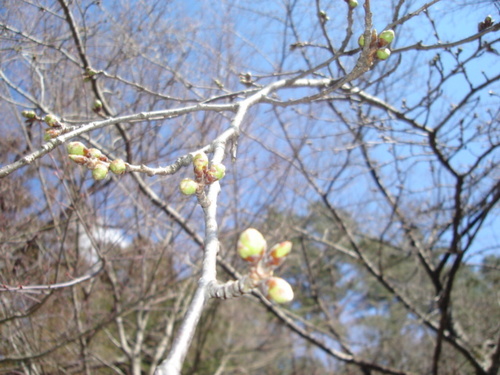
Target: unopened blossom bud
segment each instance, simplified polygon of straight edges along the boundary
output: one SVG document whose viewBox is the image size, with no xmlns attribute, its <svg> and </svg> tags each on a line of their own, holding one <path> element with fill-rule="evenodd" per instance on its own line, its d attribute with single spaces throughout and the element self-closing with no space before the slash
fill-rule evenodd
<svg viewBox="0 0 500 375">
<path fill-rule="evenodd" d="M 99 149 L 93 148 L 89 148 L 87 152 L 87 156 L 98 159 L 103 155 L 101 151 Z"/>
<path fill-rule="evenodd" d="M 349 7 L 352 8 L 354 8 L 358 6 L 358 1 L 356 0 L 351 0 L 347 3 L 349 3 Z"/>
<path fill-rule="evenodd" d="M 44 140 L 49 140 L 55 138 L 61 134 L 61 129 L 47 129 L 45 132 L 44 136 Z"/>
<path fill-rule="evenodd" d="M 358 44 L 360 47 L 364 47 L 365 43 L 365 38 L 363 34 L 358 38 Z"/>
<path fill-rule="evenodd" d="M 81 155 L 68 155 L 69 158 L 74 162 L 78 164 L 82 164 L 82 165 L 86 164 L 88 160 L 85 156 Z"/>
<path fill-rule="evenodd" d="M 209 161 L 208 157 L 204 152 L 200 152 L 195 155 L 193 159 L 193 165 L 196 173 L 197 172 L 198 172 L 206 170 L 209 163 Z"/>
<path fill-rule="evenodd" d="M 321 22 L 324 23 L 325 23 L 330 19 L 327 14 L 324 10 L 320 10 L 318 13 L 318 17 L 319 17 Z"/>
<path fill-rule="evenodd" d="M 277 303 L 286 303 L 292 301 L 294 297 L 294 293 L 292 288 L 290 284 L 285 280 L 281 278 L 277 277 L 271 277 L 264 282 L 264 293 L 267 298 Z"/>
<path fill-rule="evenodd" d="M 25 110 L 21 112 L 21 114 L 22 116 L 28 119 L 35 119 L 37 117 L 35 112 L 33 111 L 31 111 Z"/>
<path fill-rule="evenodd" d="M 92 109 L 96 112 L 100 111 L 103 107 L 102 101 L 101 101 L 98 99 L 96 99 L 93 103 Z"/>
<path fill-rule="evenodd" d="M 98 162 L 92 171 L 92 175 L 95 180 L 101 180 L 105 179 L 108 173 L 108 166 L 105 164 L 101 162 Z"/>
<path fill-rule="evenodd" d="M 261 233 L 257 230 L 253 228 L 249 228 L 241 233 L 237 245 L 237 251 L 241 258 L 249 262 L 255 262 L 259 260 L 262 256 L 267 246 L 266 241 Z"/>
<path fill-rule="evenodd" d="M 47 114 L 44 119 L 45 123 L 50 126 L 52 127 L 60 125 L 58 119 L 54 116 L 50 114 Z"/>
<path fill-rule="evenodd" d="M 125 173 L 126 171 L 126 163 L 121 159 L 114 159 L 110 164 L 109 168 L 113 173 L 117 175 L 121 175 Z"/>
<path fill-rule="evenodd" d="M 185 178 L 180 182 L 179 187 L 180 190 L 182 194 L 186 195 L 190 195 L 195 194 L 199 186 L 199 184 L 195 181 L 191 179 L 187 178 Z"/>
<path fill-rule="evenodd" d="M 83 144 L 80 142 L 69 142 L 67 146 L 67 150 L 70 155 L 83 155 L 88 151 L 84 144 Z"/>
<path fill-rule="evenodd" d="M 393 30 L 385 30 L 379 34 L 379 46 L 382 47 L 383 47 L 389 44 L 394 40 L 395 34 Z"/>
<path fill-rule="evenodd" d="M 388 59 L 391 54 L 391 53 L 390 49 L 386 48 L 382 48 L 377 50 L 377 58 L 381 59 L 379 60 L 384 60 Z"/>
<path fill-rule="evenodd" d="M 221 179 L 225 176 L 225 172 L 226 168 L 223 164 L 215 163 L 216 164 L 212 164 L 210 168 L 207 172 L 207 182 L 210 183 L 217 181 Z"/>
<path fill-rule="evenodd" d="M 285 257 L 291 252 L 292 246 L 292 242 L 290 241 L 283 241 L 273 246 L 269 251 L 270 263 L 273 265 L 279 265 L 283 259 Z"/>
</svg>

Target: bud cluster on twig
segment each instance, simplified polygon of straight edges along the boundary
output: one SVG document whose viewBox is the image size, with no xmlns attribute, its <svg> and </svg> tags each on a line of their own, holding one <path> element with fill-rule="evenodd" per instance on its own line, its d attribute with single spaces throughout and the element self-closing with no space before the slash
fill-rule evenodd
<svg viewBox="0 0 500 375">
<path fill-rule="evenodd" d="M 121 159 L 116 159 L 112 161 L 98 149 L 94 148 L 87 148 L 82 142 L 70 142 L 67 146 L 69 157 L 75 163 L 86 166 L 90 170 L 92 171 L 92 175 L 95 180 L 102 180 L 106 178 L 109 170 L 116 175 L 123 175 L 127 170 L 127 164 Z"/>
<path fill-rule="evenodd" d="M 249 276 L 252 281 L 252 284 L 259 287 L 263 293 L 268 298 L 278 303 L 285 303 L 293 300 L 294 294 L 292 288 L 288 282 L 281 278 L 273 276 L 275 268 L 279 266 L 287 255 L 291 252 L 292 246 L 291 241 L 284 241 L 277 244 L 268 250 L 266 241 L 262 234 L 256 229 L 249 228 L 241 233 L 237 245 L 237 250 L 240 257 L 249 263 L 250 269 Z"/>
<path fill-rule="evenodd" d="M 391 54 L 391 51 L 388 47 L 390 43 L 394 40 L 395 34 L 393 30 L 385 30 L 378 35 L 377 36 L 377 32 L 374 28 L 371 34 L 370 51 L 370 55 L 373 59 L 375 57 L 380 60 L 384 60 L 388 59 Z M 365 44 L 365 38 L 363 34 L 358 38 L 358 43 L 361 48 L 363 48 Z"/>
<path fill-rule="evenodd" d="M 204 190 L 204 187 L 213 183 L 221 179 L 225 176 L 225 171 L 226 169 L 224 165 L 219 163 L 210 163 L 207 155 L 203 152 L 198 152 L 193 158 L 194 179 L 186 178 L 181 181 L 179 187 L 180 191 L 185 195 L 201 194 Z"/>
<path fill-rule="evenodd" d="M 47 141 L 58 136 L 67 132 L 67 128 L 60 121 L 57 117 L 51 114 L 47 114 L 44 118 L 38 116 L 35 111 L 29 110 L 25 110 L 20 113 L 26 120 L 26 124 L 32 124 L 35 122 L 45 122 L 45 124 L 49 126 L 45 131 L 44 140 Z"/>
</svg>

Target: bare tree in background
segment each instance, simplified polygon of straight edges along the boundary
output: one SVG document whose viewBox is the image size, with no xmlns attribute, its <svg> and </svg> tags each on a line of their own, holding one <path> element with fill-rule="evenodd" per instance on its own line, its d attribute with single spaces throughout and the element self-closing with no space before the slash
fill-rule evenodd
<svg viewBox="0 0 500 375">
<path fill-rule="evenodd" d="M 303 0 L 232 2 L 19 0 L 4 2 L 0 13 L 0 109 L 2 114 L 0 154 L 0 373 L 13 374 L 330 374 L 498 374 L 500 366 L 498 201 L 500 197 L 500 126 L 497 1 L 467 2 L 392 0 L 311 1 Z M 270 300 L 236 250 L 239 234 L 249 227 L 258 228 L 270 245 L 291 239 L 293 251 L 275 273 L 293 285 L 295 300 L 283 306 Z M 195 195 L 187 197 L 178 191 L 181 179 L 194 179 L 193 158 L 205 152 L 212 166 L 226 165 L 226 177 L 198 176 Z M 104 155 L 68 159 L 67 144 L 76 140 Z M 118 176 L 107 171 L 110 161 L 122 159 L 127 173 Z M 106 166 L 100 176 L 97 163 Z"/>
</svg>

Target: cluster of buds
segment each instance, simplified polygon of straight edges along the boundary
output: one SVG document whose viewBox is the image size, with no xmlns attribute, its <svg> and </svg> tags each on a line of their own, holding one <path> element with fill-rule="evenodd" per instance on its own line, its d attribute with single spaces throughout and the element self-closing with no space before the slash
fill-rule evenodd
<svg viewBox="0 0 500 375">
<path fill-rule="evenodd" d="M 126 163 L 121 159 L 117 159 L 112 161 L 98 149 L 94 148 L 87 148 L 82 142 L 70 142 L 67 146 L 69 157 L 75 163 L 86 166 L 90 170 L 92 171 L 92 175 L 95 180 L 102 180 L 106 178 L 109 170 L 116 175 L 121 175 L 125 173 L 127 168 Z"/>
<path fill-rule="evenodd" d="M 377 32 L 374 28 L 372 31 L 370 47 L 371 50 L 374 51 L 375 56 L 380 60 L 384 60 L 388 59 L 391 54 L 391 50 L 387 46 L 394 40 L 395 34 L 393 30 L 385 30 L 377 36 Z M 363 48 L 365 44 L 365 40 L 364 35 L 361 35 L 358 40 L 358 43 L 361 48 Z"/>
<path fill-rule="evenodd" d="M 60 135 L 64 133 L 65 129 L 64 125 L 60 122 L 58 118 L 51 114 L 47 114 L 44 118 L 39 117 L 34 111 L 29 110 L 21 111 L 21 115 L 26 119 L 26 123 L 31 124 L 35 122 L 44 122 L 49 126 L 45 131 L 44 140 L 47 141 Z"/>
<path fill-rule="evenodd" d="M 195 179 L 186 178 L 181 181 L 179 187 L 180 191 L 185 195 L 190 195 L 201 192 L 206 185 L 209 185 L 221 179 L 225 176 L 225 171 L 226 169 L 224 165 L 219 163 L 215 163 L 209 164 L 208 156 L 203 152 L 199 152 L 193 158 L 193 166 Z"/>
<path fill-rule="evenodd" d="M 96 78 L 96 77 L 99 73 L 99 72 L 91 68 L 87 68 L 84 74 L 83 73 L 84 81 L 84 82 L 88 82 Z"/>
<path fill-rule="evenodd" d="M 324 10 L 319 10 L 318 15 L 319 21 L 320 19 L 321 24 L 324 24 L 329 21 L 330 18 Z"/>
<path fill-rule="evenodd" d="M 484 21 L 480 22 L 478 25 L 478 32 L 481 32 L 492 26 L 494 26 L 493 25 L 495 21 L 493 20 L 491 15 L 489 15 L 485 17 Z"/>
<path fill-rule="evenodd" d="M 268 250 L 266 241 L 262 234 L 257 230 L 253 228 L 249 228 L 241 233 L 237 245 L 237 251 L 241 258 L 250 264 L 250 276 L 254 285 L 259 286 L 263 293 L 268 298 L 278 303 L 286 303 L 293 300 L 294 294 L 290 284 L 285 280 L 281 278 L 273 276 L 274 269 L 281 264 L 286 256 L 291 252 L 292 244 L 290 241 L 284 241 L 277 244 Z"/>
<path fill-rule="evenodd" d="M 249 72 L 245 73 L 240 73 L 239 75 L 239 79 L 240 83 L 244 84 L 245 86 L 250 87 L 254 84 L 252 77 L 252 74 Z"/>
</svg>

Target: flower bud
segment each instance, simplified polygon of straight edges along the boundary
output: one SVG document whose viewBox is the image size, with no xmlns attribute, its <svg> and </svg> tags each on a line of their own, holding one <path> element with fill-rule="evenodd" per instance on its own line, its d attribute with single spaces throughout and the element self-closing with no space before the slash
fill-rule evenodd
<svg viewBox="0 0 500 375">
<path fill-rule="evenodd" d="M 21 114 L 22 116 L 28 119 L 35 119 L 37 117 L 35 112 L 33 111 L 29 111 L 25 110 L 21 112 Z"/>
<path fill-rule="evenodd" d="M 393 40 L 395 36 L 395 34 L 393 30 L 386 30 L 379 34 L 379 46 L 382 47 L 383 47 L 391 43 Z"/>
<path fill-rule="evenodd" d="M 330 19 L 327 14 L 324 10 L 320 10 L 318 13 L 318 16 L 321 22 L 324 23 L 325 23 Z"/>
<path fill-rule="evenodd" d="M 98 159 L 103 156 L 102 152 L 98 149 L 94 148 L 91 148 L 87 150 L 87 156 L 90 157 Z"/>
<path fill-rule="evenodd" d="M 377 56 L 380 60 L 384 60 L 388 59 L 391 54 L 391 53 L 390 49 L 386 48 L 382 48 L 377 50 Z"/>
<path fill-rule="evenodd" d="M 83 155 L 88 151 L 84 144 L 83 144 L 80 142 L 69 142 L 67 146 L 67 150 L 70 155 Z"/>
<path fill-rule="evenodd" d="M 363 34 L 358 38 L 358 44 L 360 47 L 364 47 L 365 43 L 365 38 Z"/>
<path fill-rule="evenodd" d="M 44 140 L 47 141 L 51 139 L 55 138 L 61 134 L 61 129 L 47 129 L 45 132 L 44 136 Z"/>
<path fill-rule="evenodd" d="M 277 277 L 271 277 L 265 281 L 264 286 L 264 293 L 267 298 L 277 303 L 286 303 L 292 301 L 294 297 L 294 293 L 292 288 L 290 284 L 285 280 L 281 278 Z"/>
<path fill-rule="evenodd" d="M 111 162 L 109 168 L 113 173 L 117 175 L 121 175 L 125 173 L 126 171 L 126 163 L 121 159 L 116 159 Z"/>
<path fill-rule="evenodd" d="M 105 179 L 108 173 L 108 166 L 105 164 L 101 162 L 98 162 L 92 171 L 92 175 L 95 180 L 101 180 Z"/>
<path fill-rule="evenodd" d="M 195 181 L 191 179 L 187 178 L 185 178 L 180 182 L 179 187 L 180 190 L 182 194 L 186 195 L 190 195 L 195 194 L 199 186 L 199 184 Z"/>
<path fill-rule="evenodd" d="M 214 163 L 216 164 L 212 164 L 210 168 L 207 172 L 207 182 L 210 183 L 217 181 L 221 179 L 225 176 L 225 172 L 226 168 L 223 164 Z"/>
<path fill-rule="evenodd" d="M 88 160 L 85 156 L 81 155 L 68 155 L 69 158 L 74 162 L 78 164 L 82 164 L 82 165 L 86 164 Z"/>
<path fill-rule="evenodd" d="M 352 8 L 356 8 L 358 5 L 358 1 L 356 0 L 349 0 L 349 7 Z"/>
<path fill-rule="evenodd" d="M 280 264 L 284 257 L 288 255 L 291 251 L 292 247 L 292 242 L 290 241 L 284 241 L 282 242 L 277 244 L 272 247 L 269 252 L 270 262 L 272 265 L 276 266 Z"/>
<path fill-rule="evenodd" d="M 50 126 L 52 127 L 60 125 L 60 124 L 57 118 L 54 116 L 50 114 L 47 114 L 44 119 L 45 123 Z"/>
<path fill-rule="evenodd" d="M 193 163 L 195 172 L 200 172 L 206 170 L 209 163 L 209 161 L 208 157 L 204 152 L 200 152 L 195 155 L 193 159 Z"/>
<path fill-rule="evenodd" d="M 237 251 L 241 258 L 249 262 L 255 262 L 259 260 L 262 256 L 267 246 L 266 241 L 261 233 L 257 230 L 253 228 L 249 228 L 241 233 L 237 245 Z"/>
<path fill-rule="evenodd" d="M 94 100 L 92 108 L 95 112 L 97 112 L 101 110 L 103 106 L 102 102 L 98 99 L 97 99 L 95 100 Z"/>
</svg>

